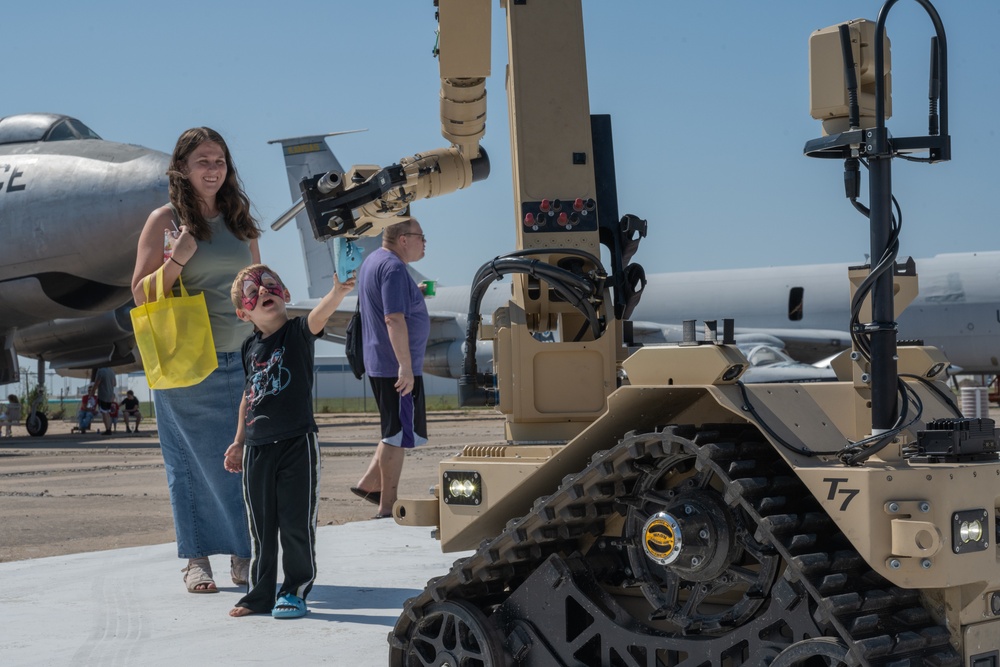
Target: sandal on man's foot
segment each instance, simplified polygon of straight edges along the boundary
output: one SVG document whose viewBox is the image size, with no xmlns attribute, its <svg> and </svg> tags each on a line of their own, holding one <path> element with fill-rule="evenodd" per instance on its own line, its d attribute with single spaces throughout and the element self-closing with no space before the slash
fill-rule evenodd
<svg viewBox="0 0 1000 667">
<path fill-rule="evenodd" d="M 202 594 L 218 593 L 219 591 L 212 577 L 211 565 L 208 556 L 199 558 L 189 559 L 188 566 L 182 569 L 184 575 L 184 582 L 189 593 Z"/>
<path fill-rule="evenodd" d="M 300 618 L 306 615 L 307 609 L 305 601 L 297 596 L 286 593 L 278 598 L 276 603 L 272 611 L 272 617 L 278 619 Z"/>
<path fill-rule="evenodd" d="M 355 495 L 367 501 L 377 505 L 380 504 L 380 497 L 381 495 L 379 491 L 366 491 L 358 487 L 350 487 L 350 491 Z"/>
<path fill-rule="evenodd" d="M 248 584 L 249 578 L 250 559 L 233 556 L 231 556 L 231 577 L 234 584 L 238 586 L 244 586 Z"/>
</svg>

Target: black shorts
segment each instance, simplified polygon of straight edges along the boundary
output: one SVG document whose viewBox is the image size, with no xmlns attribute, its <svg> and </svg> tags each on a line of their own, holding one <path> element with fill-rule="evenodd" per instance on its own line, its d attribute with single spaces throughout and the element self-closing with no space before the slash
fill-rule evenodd
<svg viewBox="0 0 1000 667">
<path fill-rule="evenodd" d="M 101 413 L 110 413 L 111 409 L 111 401 L 102 401 L 98 400 L 99 409 Z"/>
<path fill-rule="evenodd" d="M 394 386 L 398 378 L 376 377 L 369 377 L 374 397 L 379 408 L 381 425 L 381 440 L 389 445 L 405 448 L 411 448 L 426 443 L 426 412 L 422 376 L 415 376 L 413 391 L 405 396 L 401 396 Z"/>
</svg>

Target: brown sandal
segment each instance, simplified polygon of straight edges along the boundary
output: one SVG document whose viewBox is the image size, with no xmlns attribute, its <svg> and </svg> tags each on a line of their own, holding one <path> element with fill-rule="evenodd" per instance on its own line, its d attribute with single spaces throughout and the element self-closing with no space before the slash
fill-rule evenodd
<svg viewBox="0 0 1000 667">
<path fill-rule="evenodd" d="M 202 594 L 218 593 L 219 591 L 212 577 L 212 571 L 210 562 L 208 557 L 197 558 L 189 559 L 188 566 L 182 569 L 184 575 L 184 582 L 189 593 Z M 200 589 L 199 586 L 205 586 Z"/>
<path fill-rule="evenodd" d="M 238 586 L 244 586 L 248 584 L 249 580 L 249 575 L 250 559 L 233 556 L 231 556 L 231 577 L 234 584 Z"/>
</svg>

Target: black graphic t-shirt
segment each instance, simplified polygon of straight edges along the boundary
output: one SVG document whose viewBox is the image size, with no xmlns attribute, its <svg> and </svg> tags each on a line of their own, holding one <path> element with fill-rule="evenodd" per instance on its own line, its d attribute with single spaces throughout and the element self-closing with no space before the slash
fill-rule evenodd
<svg viewBox="0 0 1000 667">
<path fill-rule="evenodd" d="M 265 338 L 257 331 L 243 342 L 242 357 L 247 380 L 244 391 L 247 401 L 245 444 L 251 446 L 268 444 L 317 431 L 312 409 L 312 396 L 314 361 L 314 344 L 318 337 L 309 331 L 307 317 L 298 317 L 290 320 L 275 333 Z"/>
</svg>

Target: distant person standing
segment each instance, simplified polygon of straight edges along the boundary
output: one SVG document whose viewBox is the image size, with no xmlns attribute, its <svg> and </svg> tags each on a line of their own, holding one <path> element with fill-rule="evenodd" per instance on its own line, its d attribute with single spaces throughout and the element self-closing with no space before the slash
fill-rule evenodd
<svg viewBox="0 0 1000 667">
<path fill-rule="evenodd" d="M 22 416 L 22 407 L 18 398 L 15 394 L 8 395 L 8 402 L 0 416 L 0 420 L 5 428 L 5 437 L 12 437 L 12 425 L 19 424 Z"/>
<path fill-rule="evenodd" d="M 96 370 L 93 380 L 95 387 L 98 404 L 98 409 L 102 419 L 105 429 L 102 435 L 110 435 L 112 432 L 112 421 L 111 417 L 112 405 L 115 399 L 115 395 L 114 390 L 116 382 L 114 371 L 109 367 L 103 367 Z"/>
<path fill-rule="evenodd" d="M 418 220 L 412 219 L 392 225 L 383 230 L 383 245 L 368 256 L 360 268 L 358 279 L 365 367 L 380 414 L 381 437 L 368 469 L 351 492 L 379 506 L 375 518 L 391 517 L 398 490 L 406 450 L 426 442 L 426 413 L 422 374 L 423 359 L 430 328 L 429 317 L 422 291 L 407 271 L 407 264 L 420 260 L 425 254 L 426 240 Z"/>
<path fill-rule="evenodd" d="M 111 423 L 112 431 L 117 432 L 117 425 L 119 418 L 119 409 L 120 407 L 116 397 L 111 403 L 109 414 Z"/>
<path fill-rule="evenodd" d="M 139 433 L 139 425 L 142 420 L 139 401 L 135 396 L 133 390 L 127 390 L 125 398 L 122 401 L 120 406 L 127 434 L 133 431 Z M 130 428 L 129 422 L 130 416 L 134 421 L 134 428 Z"/>
<path fill-rule="evenodd" d="M 225 452 L 224 467 L 231 472 L 241 472 L 253 543 L 249 590 L 230 612 L 233 617 L 270 612 L 274 618 L 297 618 L 307 614 L 306 599 L 316 577 L 315 536 L 319 495 L 320 451 L 312 403 L 315 340 L 320 337 L 330 317 L 356 282 L 353 278 L 342 284 L 334 274 L 332 288 L 307 315 L 289 319 L 285 305 L 291 296 L 275 272 L 263 265 L 251 265 L 240 272 L 233 281 L 231 294 L 238 318 L 253 323 L 256 331 L 242 345 L 246 381 L 235 438 Z M 282 554 L 280 565 L 284 578 L 275 594 L 279 568 L 279 542 Z"/>
<path fill-rule="evenodd" d="M 189 293 L 205 295 L 219 367 L 197 386 L 153 391 L 160 443 L 165 465 L 177 539 L 178 557 L 187 559 L 184 580 L 188 593 L 217 593 L 209 555 L 230 554 L 230 575 L 237 586 L 246 584 L 250 554 L 248 527 L 239 477 L 228 474 L 218 463 L 235 436 L 244 379 L 240 350 L 243 341 L 252 331 L 252 326 L 234 317 L 229 293 L 234 276 L 247 265 L 260 262 L 258 243 L 260 232 L 224 139 L 212 129 L 200 127 L 184 131 L 177 141 L 168 168 L 170 203 L 151 212 L 140 235 L 131 288 L 137 306 L 146 302 L 142 281 L 162 267 L 165 292 L 172 289 L 180 276 Z"/>
</svg>

